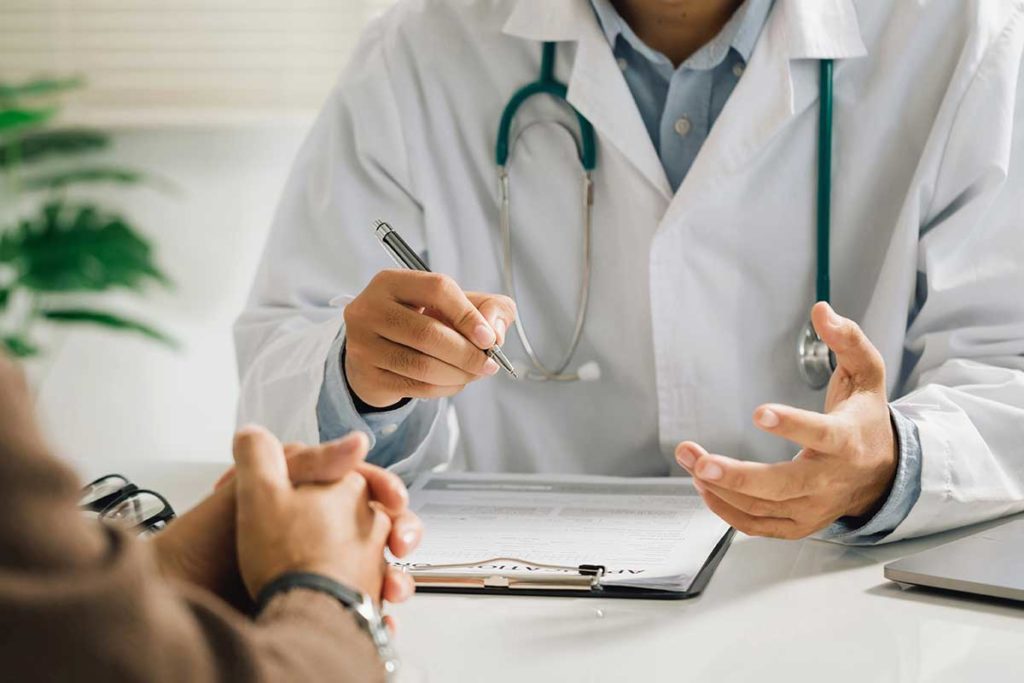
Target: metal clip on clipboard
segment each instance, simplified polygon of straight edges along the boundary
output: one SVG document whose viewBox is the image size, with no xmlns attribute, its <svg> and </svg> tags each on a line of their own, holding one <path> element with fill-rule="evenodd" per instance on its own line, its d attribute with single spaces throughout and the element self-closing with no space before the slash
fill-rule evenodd
<svg viewBox="0 0 1024 683">
<path fill-rule="evenodd" d="M 505 557 L 495 557 L 476 562 L 435 565 L 428 567 L 413 568 L 408 571 L 418 586 L 426 588 L 481 589 L 572 590 L 589 591 L 602 590 L 601 580 L 607 571 L 604 565 L 582 564 L 577 566 L 557 565 L 532 562 L 517 558 Z M 545 569 L 568 572 L 564 575 L 511 576 L 499 573 L 473 575 L 454 570 L 472 570 L 482 566 L 499 562 L 512 563 L 537 569 Z"/>
</svg>

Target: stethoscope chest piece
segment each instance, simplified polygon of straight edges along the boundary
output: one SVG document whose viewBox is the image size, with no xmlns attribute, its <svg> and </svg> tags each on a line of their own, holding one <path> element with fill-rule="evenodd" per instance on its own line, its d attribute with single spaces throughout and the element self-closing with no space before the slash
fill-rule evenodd
<svg viewBox="0 0 1024 683">
<path fill-rule="evenodd" d="M 816 390 L 824 388 L 829 382 L 836 366 L 835 356 L 824 341 L 819 337 L 811 322 L 808 322 L 801 331 L 798 341 L 798 365 L 800 374 L 809 387 Z"/>
</svg>

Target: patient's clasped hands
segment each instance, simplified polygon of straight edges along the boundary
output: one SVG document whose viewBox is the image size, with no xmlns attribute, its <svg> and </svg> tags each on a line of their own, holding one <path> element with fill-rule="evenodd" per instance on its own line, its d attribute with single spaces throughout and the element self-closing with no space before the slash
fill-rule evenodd
<svg viewBox="0 0 1024 683">
<path fill-rule="evenodd" d="M 339 440 L 315 446 L 281 443 L 262 427 L 246 427 L 239 431 L 234 440 L 235 468 L 223 476 L 214 494 L 173 523 L 154 539 L 159 563 L 164 573 L 227 596 L 237 592 L 239 578 L 252 598 L 268 583 L 285 572 L 311 572 L 324 575 L 380 600 L 399 602 L 408 598 L 414 590 L 411 578 L 385 564 L 384 547 L 400 558 L 413 550 L 421 539 L 421 521 L 407 508 L 408 496 L 402 481 L 392 473 L 364 462 L 368 446 L 366 436 L 357 432 Z"/>
</svg>

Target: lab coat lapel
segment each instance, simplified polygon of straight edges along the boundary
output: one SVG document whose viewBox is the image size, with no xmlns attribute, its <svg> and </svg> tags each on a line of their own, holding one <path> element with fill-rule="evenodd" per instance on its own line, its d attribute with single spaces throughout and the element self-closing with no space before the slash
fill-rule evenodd
<svg viewBox="0 0 1024 683">
<path fill-rule="evenodd" d="M 577 41 L 577 50 L 568 84 L 567 100 L 592 123 L 599 136 L 598 165 L 605 162 L 600 143 L 613 145 L 668 201 L 673 195 L 665 172 L 626 82 L 594 14 L 588 0 L 519 0 L 504 27 L 504 33 L 538 41 Z"/>
<path fill-rule="evenodd" d="M 841 69 L 841 60 L 867 55 L 852 0 L 777 0 L 745 73 L 723 110 L 682 186 L 666 218 L 670 218 L 708 191 L 707 183 L 741 171 L 781 131 L 819 98 L 819 59 L 837 59 L 837 69 Z"/>
<path fill-rule="evenodd" d="M 669 201 L 673 194 L 662 164 L 624 77 L 616 62 L 612 51 L 594 16 L 582 28 L 568 91 L 568 99 L 573 106 L 592 122 L 603 140 L 614 146 Z"/>
</svg>

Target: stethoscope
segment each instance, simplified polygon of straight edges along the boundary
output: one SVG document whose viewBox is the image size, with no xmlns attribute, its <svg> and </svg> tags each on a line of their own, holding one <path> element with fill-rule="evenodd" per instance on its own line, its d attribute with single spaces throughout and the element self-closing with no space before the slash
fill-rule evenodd
<svg viewBox="0 0 1024 683">
<path fill-rule="evenodd" d="M 512 126 L 516 113 L 525 101 L 537 94 L 546 94 L 565 104 L 574 112 L 579 128 L 578 138 L 563 124 L 576 143 L 582 174 L 581 200 L 584 226 L 582 251 L 583 266 L 572 337 L 565 352 L 556 365 L 550 367 L 542 361 L 530 341 L 521 314 L 515 319 L 514 328 L 532 367 L 530 371 L 520 373 L 523 378 L 544 381 L 593 381 L 600 377 L 600 367 L 594 362 L 585 363 L 574 371 L 569 371 L 569 366 L 576 352 L 585 323 L 590 290 L 593 192 L 592 174 L 596 166 L 596 138 L 592 124 L 567 101 L 567 86 L 554 77 L 556 43 L 544 42 L 539 78 L 516 91 L 504 109 L 499 126 L 496 145 L 496 161 L 498 174 L 503 285 L 507 295 L 517 301 L 512 252 L 509 180 L 507 168 L 513 147 L 522 131 L 513 139 Z M 823 59 L 820 63 L 820 93 L 817 180 L 817 257 L 816 300 L 830 302 L 830 246 L 833 97 L 833 60 Z M 835 357 L 808 321 L 800 333 L 797 346 L 799 374 L 810 388 L 819 389 L 827 385 L 835 368 Z"/>
</svg>

